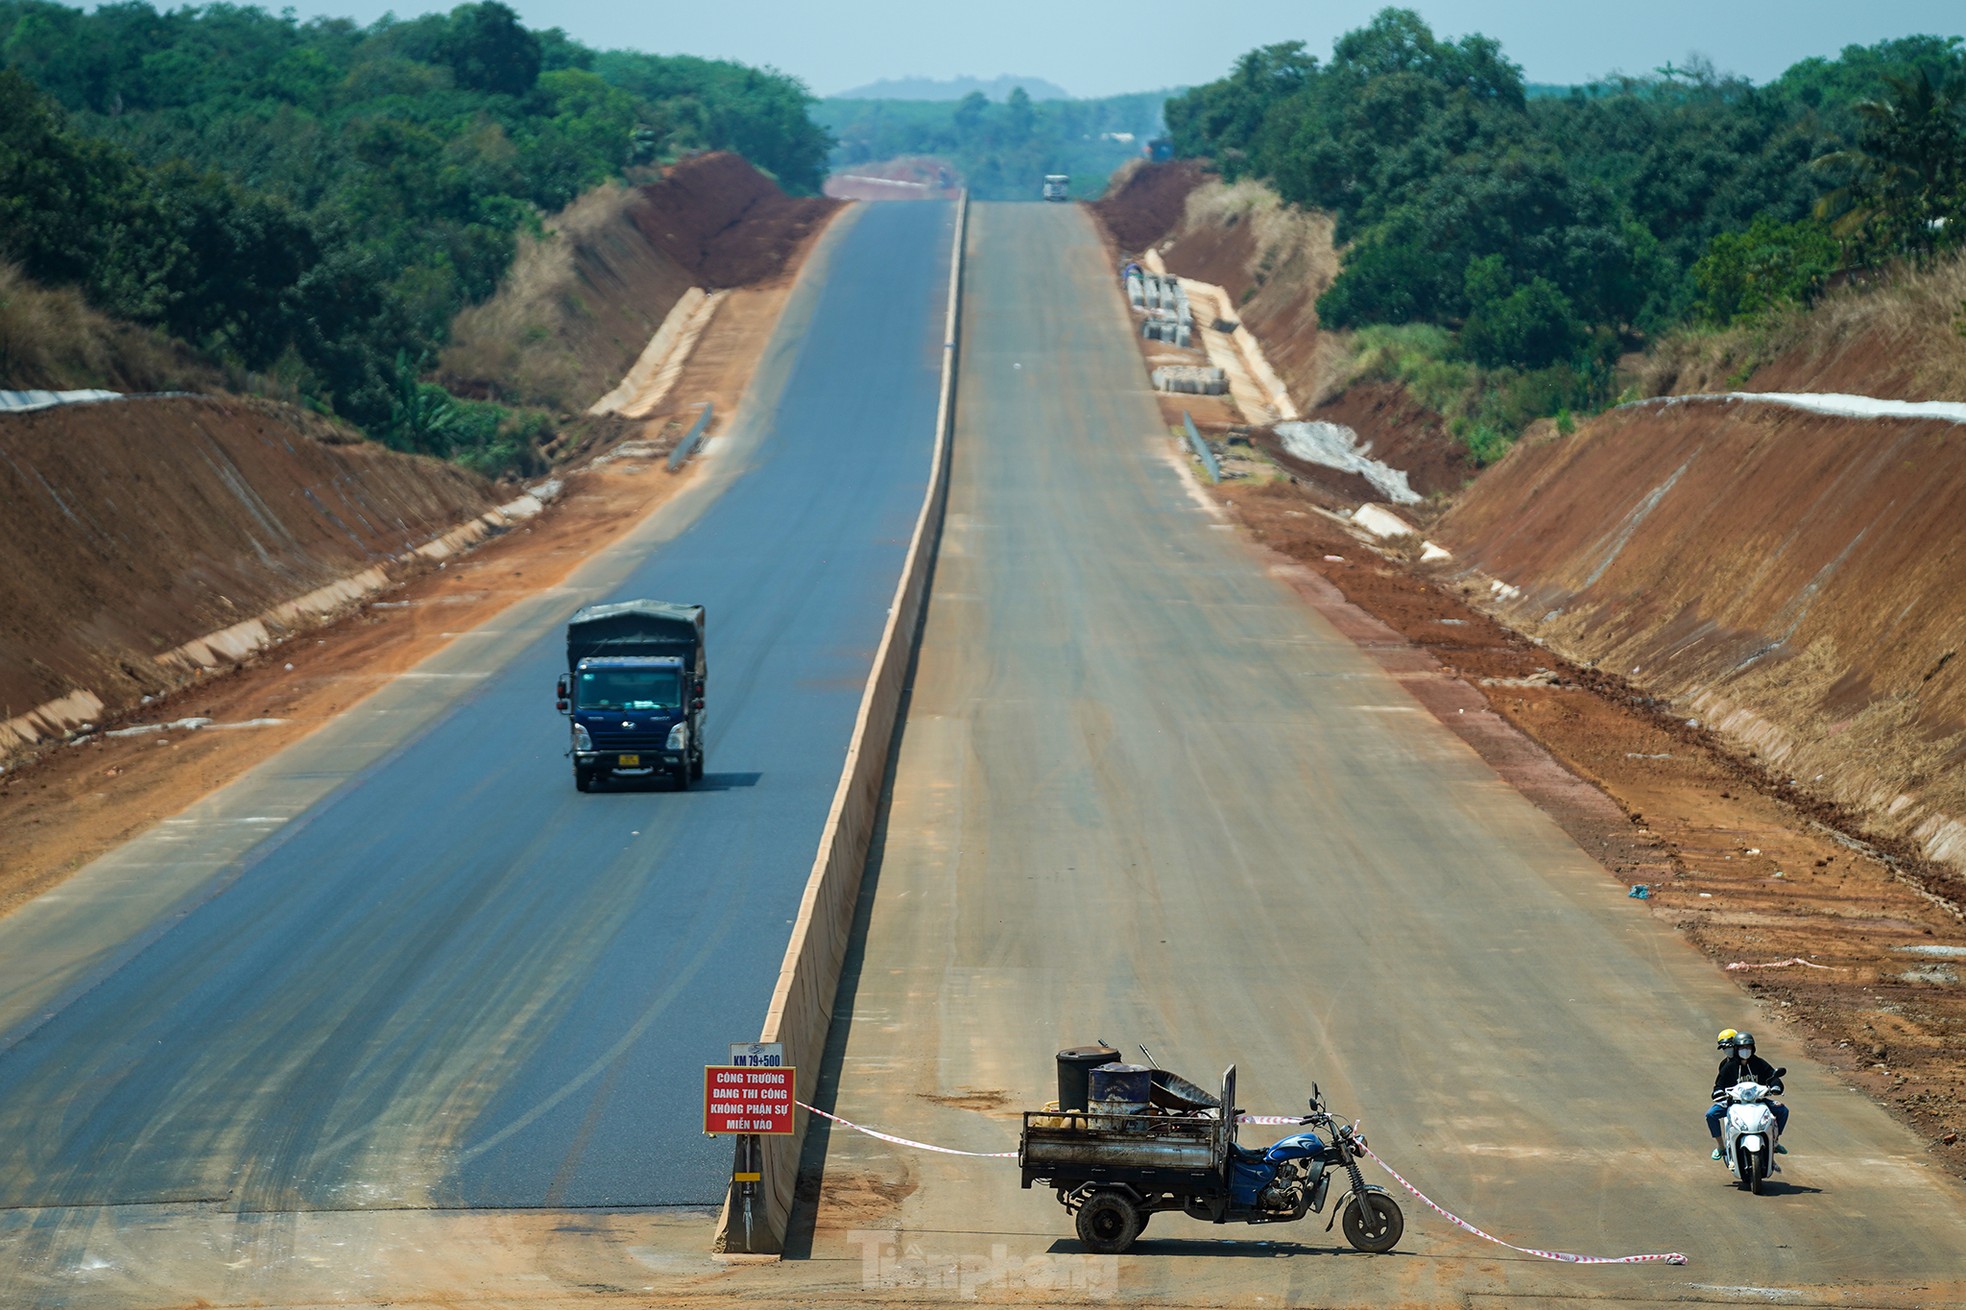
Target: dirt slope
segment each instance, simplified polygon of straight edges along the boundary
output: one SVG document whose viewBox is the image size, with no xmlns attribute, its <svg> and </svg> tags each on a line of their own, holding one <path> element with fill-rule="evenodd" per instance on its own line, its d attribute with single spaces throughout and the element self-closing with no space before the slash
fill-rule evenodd
<svg viewBox="0 0 1966 1310">
<path fill-rule="evenodd" d="M 1806 789 L 1851 804 L 1883 830 L 1916 841 L 1929 856 L 1966 868 L 1966 673 L 1959 658 L 1966 636 L 1966 429 L 1947 423 L 1834 419 L 1763 405 L 1684 404 L 1613 411 L 1568 438 L 1525 443 L 1481 479 L 1439 526 L 1437 535 L 1469 564 L 1522 591 L 1500 608 L 1507 622 L 1579 660 L 1610 667 L 1751 748 Z"/>
<path fill-rule="evenodd" d="M 387 451 L 303 412 L 268 404 L 199 397 L 72 405 L 0 418 L 0 556 L 9 561 L 0 588 L 0 722 L 81 688 L 112 709 L 180 682 L 186 672 L 158 663 L 160 654 L 359 571 L 387 562 L 493 507 L 497 499 L 490 484 L 449 464 Z"/>
<path fill-rule="evenodd" d="M 610 184 L 587 194 L 549 221 L 545 238 L 526 240 L 496 297 L 457 316 L 452 343 L 440 358 L 437 379 L 460 394 L 536 404 L 564 412 L 579 412 L 614 386 L 629 369 L 677 300 L 692 286 L 723 290 L 766 282 L 784 274 L 794 251 L 838 208 L 835 199 L 789 197 L 741 157 L 720 151 L 672 165 L 655 183 L 633 188 Z"/>
</svg>

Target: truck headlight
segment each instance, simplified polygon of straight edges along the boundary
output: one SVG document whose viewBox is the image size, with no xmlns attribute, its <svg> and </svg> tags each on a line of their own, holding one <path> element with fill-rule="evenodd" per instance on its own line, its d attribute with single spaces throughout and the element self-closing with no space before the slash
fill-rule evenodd
<svg viewBox="0 0 1966 1310">
<path fill-rule="evenodd" d="M 679 751 L 686 748 L 688 739 L 688 728 L 686 723 L 678 723 L 670 730 L 667 740 L 667 749 L 674 751 Z"/>
<path fill-rule="evenodd" d="M 584 725 L 576 723 L 572 728 L 574 745 L 576 751 L 590 751 L 594 750 L 591 735 Z"/>
</svg>

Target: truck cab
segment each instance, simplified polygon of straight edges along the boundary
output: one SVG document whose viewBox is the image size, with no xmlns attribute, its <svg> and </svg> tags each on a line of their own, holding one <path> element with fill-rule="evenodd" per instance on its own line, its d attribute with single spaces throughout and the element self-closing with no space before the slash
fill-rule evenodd
<svg viewBox="0 0 1966 1310">
<path fill-rule="evenodd" d="M 558 709 L 569 717 L 575 786 L 584 793 L 606 779 L 668 776 L 682 789 L 703 776 L 705 685 L 702 608 L 650 601 L 634 601 L 582 609 L 568 627 L 569 672 L 558 679 Z"/>
<path fill-rule="evenodd" d="M 688 697 L 680 658 L 597 657 L 580 661 L 570 678 L 570 706 L 577 787 L 582 781 L 581 765 L 587 765 L 587 782 L 604 773 L 614 776 L 651 776 L 659 770 L 670 775 L 681 775 L 690 763 L 690 733 L 686 706 Z"/>
<path fill-rule="evenodd" d="M 1069 200 L 1069 191 L 1070 179 L 1068 174 L 1049 174 L 1044 177 L 1042 189 L 1042 198 L 1047 201 L 1063 202 Z"/>
</svg>

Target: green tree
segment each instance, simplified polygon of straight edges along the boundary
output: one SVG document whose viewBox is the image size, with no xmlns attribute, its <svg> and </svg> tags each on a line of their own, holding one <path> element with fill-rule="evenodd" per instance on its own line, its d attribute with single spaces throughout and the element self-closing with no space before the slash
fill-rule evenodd
<svg viewBox="0 0 1966 1310">
<path fill-rule="evenodd" d="M 973 90 L 963 97 L 956 107 L 953 117 L 953 126 L 958 136 L 970 136 L 980 132 L 990 104 L 988 97 L 980 90 Z"/>
<path fill-rule="evenodd" d="M 1840 249 L 1835 237 L 1819 223 L 1807 221 L 1783 224 L 1763 214 L 1744 232 L 1720 233 L 1711 240 L 1705 253 L 1693 266 L 1692 277 L 1699 294 L 1698 313 L 1708 322 L 1719 325 L 1759 315 L 1779 306 L 1810 303 L 1839 267 Z"/>
<path fill-rule="evenodd" d="M 446 51 L 458 86 L 491 93 L 518 96 L 530 91 L 541 73 L 542 59 L 540 40 L 522 26 L 515 11 L 496 0 L 485 0 L 481 3 L 462 5 L 451 12 L 452 30 Z"/>
<path fill-rule="evenodd" d="M 1571 301 L 1553 284 L 1539 275 L 1520 287 L 1512 284 L 1500 256 L 1491 255 L 1470 262 L 1464 279 L 1465 293 L 1472 308 L 1459 336 L 1460 347 L 1474 362 L 1488 368 L 1539 369 L 1566 362 L 1576 362 L 1590 343 L 1589 327 L 1578 320 Z"/>
<path fill-rule="evenodd" d="M 1012 89 L 1006 101 L 1005 110 L 1005 134 L 1009 143 L 1014 146 L 1027 143 L 1034 134 L 1036 126 L 1036 114 L 1030 97 L 1020 85 Z"/>
</svg>

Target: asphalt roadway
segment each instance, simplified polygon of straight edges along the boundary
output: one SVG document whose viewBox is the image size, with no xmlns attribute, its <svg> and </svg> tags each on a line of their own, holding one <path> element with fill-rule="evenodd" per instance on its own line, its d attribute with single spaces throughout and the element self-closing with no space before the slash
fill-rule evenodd
<svg viewBox="0 0 1966 1310">
<path fill-rule="evenodd" d="M 1179 1304 L 1566 1304 L 1582 1300 L 1904 1305 L 1966 1302 L 1966 1196 L 1884 1112 L 1811 1063 L 1767 1016 L 1295 595 L 1193 486 L 1157 413 L 1124 309 L 1087 217 L 1076 206 L 978 205 L 973 213 L 951 501 L 886 823 L 823 1098 L 850 1120 L 942 1146 L 983 1153 L 1015 1148 L 1017 1114 L 1054 1096 L 1054 1051 L 1097 1039 L 1150 1046 L 1163 1063 L 1206 1085 L 1235 1061 L 1249 1112 L 1299 1113 L 1314 1079 L 1395 1168 L 1468 1221 L 1521 1245 L 1599 1256 L 1685 1252 L 1687 1266 L 1554 1264 L 1462 1234 L 1392 1185 L 1408 1221 L 1396 1254 L 1357 1255 L 1323 1225 L 1220 1228 L 1162 1215 L 1125 1257 L 1081 1255 L 1068 1216 L 1047 1190 L 1021 1191 L 1013 1162 L 917 1152 L 836 1128 L 818 1135 L 826 1188 L 805 1238 L 816 1261 L 858 1271 L 869 1292 Z M 1740 1193 L 1709 1152 L 1704 1125 L 1716 1030 L 1760 1028 L 1762 1054 L 1790 1067 L 1791 1153 L 1767 1196 Z M 1259 1145 L 1290 1130 L 1247 1128 Z"/>
<path fill-rule="evenodd" d="M 731 1147 L 701 1136 L 701 1068 L 759 1032 L 925 488 L 934 437 L 953 207 L 925 203 L 848 213 L 827 236 L 783 319 L 732 436 L 718 439 L 695 485 L 555 591 L 513 609 L 246 778 L 0 923 L 0 1209 L 198 1202 L 231 1213 L 406 1207 L 691 1206 L 722 1200 Z M 705 603 L 710 644 L 708 776 L 698 788 L 575 793 L 551 690 L 565 656 L 560 624 L 579 603 L 634 595 Z M 0 1266 L 0 1303 L 66 1302 L 28 1278 L 73 1257 L 52 1237 Z"/>
</svg>

